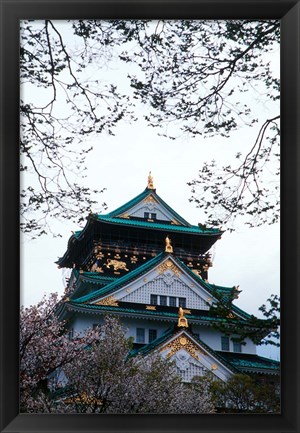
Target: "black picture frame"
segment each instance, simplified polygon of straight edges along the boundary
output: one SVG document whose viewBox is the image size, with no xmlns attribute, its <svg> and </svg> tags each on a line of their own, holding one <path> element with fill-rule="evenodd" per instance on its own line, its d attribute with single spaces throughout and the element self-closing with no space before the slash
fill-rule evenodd
<svg viewBox="0 0 300 433">
<path fill-rule="evenodd" d="M 1 0 L 1 152 L 0 156 L 1 196 L 0 210 L 1 214 L 0 234 L 1 238 L 0 260 L 1 296 L 0 300 L 1 316 L 1 371 L 0 384 L 1 388 L 0 427 L 1 432 L 141 432 L 228 432 L 300 432 L 299 367 L 300 363 L 299 350 L 299 289 L 299 224 L 300 160 L 299 156 L 300 116 L 300 6 L 299 1 L 279 0 L 177 0 L 122 0 L 78 0 L 45 1 L 41 0 Z M 19 176 L 18 171 L 19 103 L 19 19 L 35 19 L 124 18 L 215 19 L 250 18 L 281 19 L 282 27 L 281 58 L 281 150 L 281 195 L 282 211 L 281 234 L 282 362 L 282 411 L 280 415 L 220 415 L 65 415 L 19 414 L 18 399 L 18 332 L 20 276 L 19 267 Z M 259 258 L 258 266 L 263 266 L 263 258 Z"/>
</svg>

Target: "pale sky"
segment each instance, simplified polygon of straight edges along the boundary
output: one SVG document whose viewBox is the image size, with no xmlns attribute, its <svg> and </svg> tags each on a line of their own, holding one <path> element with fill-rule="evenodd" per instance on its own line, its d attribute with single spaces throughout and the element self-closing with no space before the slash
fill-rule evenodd
<svg viewBox="0 0 300 433">
<path fill-rule="evenodd" d="M 155 129 L 149 127 L 142 120 L 132 124 L 122 123 L 115 130 L 115 137 L 102 134 L 88 141 L 87 146 L 92 144 L 94 149 L 87 157 L 87 172 L 86 185 L 93 189 L 108 188 L 105 192 L 99 195 L 99 206 L 93 212 L 107 213 L 128 201 L 143 191 L 147 184 L 147 176 L 151 169 L 158 195 L 186 220 L 195 225 L 206 220 L 204 213 L 187 200 L 191 194 L 187 182 L 196 177 L 202 163 L 215 158 L 222 164 L 232 161 L 236 153 L 250 147 L 259 128 L 242 129 L 232 134 L 230 138 L 215 137 L 210 139 L 199 138 L 170 140 L 158 136 Z M 213 266 L 209 271 L 209 282 L 226 286 L 239 285 L 242 292 L 235 304 L 249 313 L 259 315 L 258 309 L 271 294 L 280 294 L 280 261 L 279 224 L 250 229 L 240 224 L 235 233 L 224 233 L 221 240 L 217 241 L 213 250 Z M 40 300 L 44 293 L 58 292 L 64 293 L 66 270 L 58 269 L 54 262 L 65 253 L 71 231 L 83 228 L 68 222 L 53 222 L 53 227 L 58 229 L 64 237 L 55 239 L 51 235 L 32 241 L 21 238 L 21 304 L 28 305 L 33 304 Z M 268 346 L 257 349 L 258 353 L 278 359 L 279 350 Z M 268 107 L 262 105 L 257 107 L 262 116 L 269 115 Z M 108 206 L 107 211 L 101 210 L 101 204 L 104 200 Z M 275 63 L 279 64 L 279 53 Z"/>
</svg>

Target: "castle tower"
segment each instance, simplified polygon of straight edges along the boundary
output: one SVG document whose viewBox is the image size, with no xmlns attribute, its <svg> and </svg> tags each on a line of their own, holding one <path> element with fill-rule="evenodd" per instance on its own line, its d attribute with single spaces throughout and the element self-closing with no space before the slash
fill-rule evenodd
<svg viewBox="0 0 300 433">
<path fill-rule="evenodd" d="M 73 233 L 68 243 L 67 251 L 57 262 L 60 267 L 73 268 L 66 292 L 66 297 L 58 312 L 61 319 L 67 319 L 71 335 L 102 323 L 105 313 L 117 315 L 128 330 L 128 336 L 134 339 L 133 356 L 138 353 L 145 355 L 152 351 L 158 351 L 162 356 L 174 359 L 183 380 L 188 382 L 196 375 L 201 375 L 206 371 L 211 371 L 220 379 L 225 381 L 235 372 L 245 372 L 262 375 L 279 375 L 279 363 L 257 356 L 255 344 L 249 338 L 239 341 L 236 328 L 251 327 L 251 316 L 232 303 L 239 295 L 239 288 L 218 286 L 210 283 L 208 272 L 212 265 L 209 250 L 222 235 L 220 229 L 191 225 L 175 211 L 157 194 L 150 171 L 145 191 L 110 213 L 89 215 L 84 229 Z M 254 331 L 261 339 L 270 332 L 261 325 Z M 221 316 L 218 307 L 226 301 L 226 316 Z"/>
</svg>

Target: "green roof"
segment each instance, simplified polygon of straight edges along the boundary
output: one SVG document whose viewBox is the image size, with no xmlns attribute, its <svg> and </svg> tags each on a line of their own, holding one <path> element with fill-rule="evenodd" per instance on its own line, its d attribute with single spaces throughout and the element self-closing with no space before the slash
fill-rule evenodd
<svg viewBox="0 0 300 433">
<path fill-rule="evenodd" d="M 153 350 L 158 347 L 170 338 L 174 334 L 178 333 L 184 329 L 174 326 L 167 330 L 159 337 L 150 343 L 145 345 L 140 348 L 132 350 L 128 356 L 135 356 L 139 354 L 145 355 Z M 195 340 L 198 341 L 201 346 L 211 354 L 221 361 L 225 365 L 235 372 L 236 372 L 236 368 L 228 362 L 219 356 L 219 354 L 205 343 L 191 331 L 186 329 L 183 330 Z"/>
<path fill-rule="evenodd" d="M 197 341 L 199 342 L 202 347 L 215 356 L 223 363 L 235 370 L 242 371 L 248 371 L 259 370 L 260 372 L 267 371 L 276 373 L 279 372 L 280 366 L 280 362 L 254 354 L 239 353 L 216 351 L 211 348 L 198 337 L 194 335 L 190 330 L 184 330 L 189 334 Z M 135 356 L 139 354 L 145 355 L 155 349 L 170 338 L 174 334 L 178 332 L 180 328 L 173 326 L 167 330 L 159 337 L 150 343 L 145 345 L 140 348 L 132 350 L 129 356 Z"/>
<path fill-rule="evenodd" d="M 147 262 L 142 265 L 131 271 L 125 275 L 115 280 L 103 287 L 93 292 L 83 296 L 73 301 L 75 302 L 82 303 L 96 299 L 97 297 L 105 295 L 114 291 L 153 268 L 155 266 L 168 255 L 168 253 L 162 252 Z M 213 296 L 215 291 L 219 286 L 212 285 L 205 281 L 200 277 L 191 271 L 191 269 L 175 256 L 173 254 L 172 257 L 179 266 L 185 269 L 188 274 L 199 284 L 206 288 L 209 293 Z M 247 320 L 252 316 L 249 314 L 232 304 L 231 305 L 232 311 L 238 314 Z M 226 288 L 227 291 L 232 290 L 232 288 Z M 224 287 L 220 286 L 224 290 Z"/>
<path fill-rule="evenodd" d="M 95 218 L 100 221 L 117 224 L 155 229 L 160 230 L 162 229 L 168 232 L 181 232 L 197 234 L 205 235 L 218 234 L 223 233 L 218 229 L 203 229 L 198 226 L 194 226 L 190 225 L 188 227 L 184 226 L 166 223 L 166 224 L 153 221 L 153 222 L 144 221 L 132 219 L 112 217 L 108 215 L 97 214 Z"/>
<path fill-rule="evenodd" d="M 229 362 L 237 368 L 243 371 L 256 369 L 261 370 L 272 370 L 276 372 L 280 370 L 280 362 L 278 361 L 267 358 L 254 354 L 235 353 L 229 352 L 222 352 L 218 351 L 219 356 Z"/>
<path fill-rule="evenodd" d="M 179 233 L 188 233 L 202 235 L 221 235 L 223 232 L 218 229 L 214 228 L 210 228 L 204 229 L 198 226 L 190 225 L 188 227 L 184 226 L 167 223 L 159 223 L 154 221 L 152 222 L 132 219 L 112 217 L 108 215 L 96 214 L 94 216 L 98 221 L 106 223 L 119 224 L 119 225 L 135 227 L 148 228 L 160 230 L 164 230 L 167 234 L 168 232 Z M 77 231 L 70 237 L 76 237 L 74 238 L 79 239 L 86 228 L 86 226 L 83 230 Z"/>
<path fill-rule="evenodd" d="M 220 234 L 223 232 L 216 228 L 205 228 L 189 224 L 189 223 L 178 214 L 163 200 L 156 194 L 155 190 L 145 189 L 143 192 L 115 210 L 107 214 L 93 214 L 93 216 L 96 220 L 110 223 L 130 226 L 141 227 L 167 231 L 172 232 L 181 232 L 205 235 Z M 183 225 L 178 225 L 167 223 L 143 221 L 135 219 L 118 218 L 119 215 L 125 212 L 141 201 L 150 194 L 154 196 L 156 200 L 170 212 L 176 220 L 180 222 Z M 85 229 L 74 232 L 73 236 L 78 239 Z"/>
<path fill-rule="evenodd" d="M 145 309 L 145 305 L 141 303 L 141 309 L 128 307 L 104 305 L 88 304 L 82 302 L 78 302 L 78 300 L 71 300 L 67 302 L 64 305 L 69 306 L 77 311 L 103 312 L 104 313 L 108 312 L 113 313 L 119 313 L 127 315 L 135 315 L 151 317 L 159 318 L 163 320 L 166 319 L 177 321 L 178 317 L 178 313 L 167 311 L 149 310 Z M 202 322 L 212 323 L 219 322 L 225 322 L 233 324 L 237 323 L 237 319 L 231 319 L 220 317 L 211 316 L 198 314 L 188 314 L 187 319 L 193 323 Z M 249 324 L 245 320 L 244 325 L 246 326 Z M 249 325 L 252 327 L 252 324 Z"/>
<path fill-rule="evenodd" d="M 185 226 L 190 226 L 190 224 L 177 213 L 163 200 L 158 195 L 154 189 L 150 189 L 146 188 L 143 192 L 126 203 L 108 214 L 106 215 L 109 217 L 114 217 L 119 215 L 125 212 L 130 209 L 141 201 L 145 198 L 150 195 L 153 195 L 157 201 L 158 202 L 170 212 L 173 216 L 175 218 L 179 221 Z"/>
<path fill-rule="evenodd" d="M 117 277 L 110 277 L 101 275 L 99 272 L 88 272 L 86 271 L 82 272 L 76 272 L 79 274 L 79 278 L 82 280 L 95 282 L 95 283 L 99 282 L 103 284 L 104 282 L 109 283 L 113 281 L 117 280 Z"/>
</svg>

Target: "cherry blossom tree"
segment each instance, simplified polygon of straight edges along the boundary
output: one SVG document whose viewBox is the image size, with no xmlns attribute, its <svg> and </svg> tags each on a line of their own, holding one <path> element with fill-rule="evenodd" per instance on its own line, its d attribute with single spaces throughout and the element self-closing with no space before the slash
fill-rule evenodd
<svg viewBox="0 0 300 433">
<path fill-rule="evenodd" d="M 162 358 L 159 353 L 154 353 L 145 357 L 138 356 L 132 357 L 128 355 L 131 343 L 125 336 L 126 331 L 115 317 L 108 316 L 100 328 L 94 341 L 81 357 L 77 357 L 74 362 L 67 365 L 65 371 L 72 394 L 69 398 L 61 401 L 69 407 L 63 412 L 97 413 L 211 413 L 214 409 L 208 389 L 200 394 L 182 382 L 175 370 L 173 363 Z"/>
<path fill-rule="evenodd" d="M 126 331 L 115 317 L 107 316 L 99 328 L 87 330 L 85 334 L 75 336 L 70 341 L 65 321 L 61 322 L 55 314 L 58 303 L 57 295 L 53 294 L 48 299 L 44 298 L 35 306 L 21 308 L 20 329 L 20 383 L 21 411 L 29 413 L 211 413 L 214 409 L 208 387 L 200 393 L 183 383 L 177 374 L 171 361 L 163 359 L 158 352 L 144 357 L 129 355 L 132 343 L 125 335 Z"/>
<path fill-rule="evenodd" d="M 69 363 L 73 361 L 83 348 L 83 343 L 79 340 L 70 341 L 64 327 L 65 323 L 59 320 L 54 313 L 58 303 L 58 296 L 52 293 L 48 298 L 44 297 L 38 304 L 27 308 L 21 307 L 20 316 L 20 407 L 22 412 L 52 412 L 53 408 L 53 403 L 50 396 L 50 391 L 48 387 L 48 378 L 60 369 L 65 367 Z M 59 381 L 55 386 L 60 386 Z"/>
</svg>

